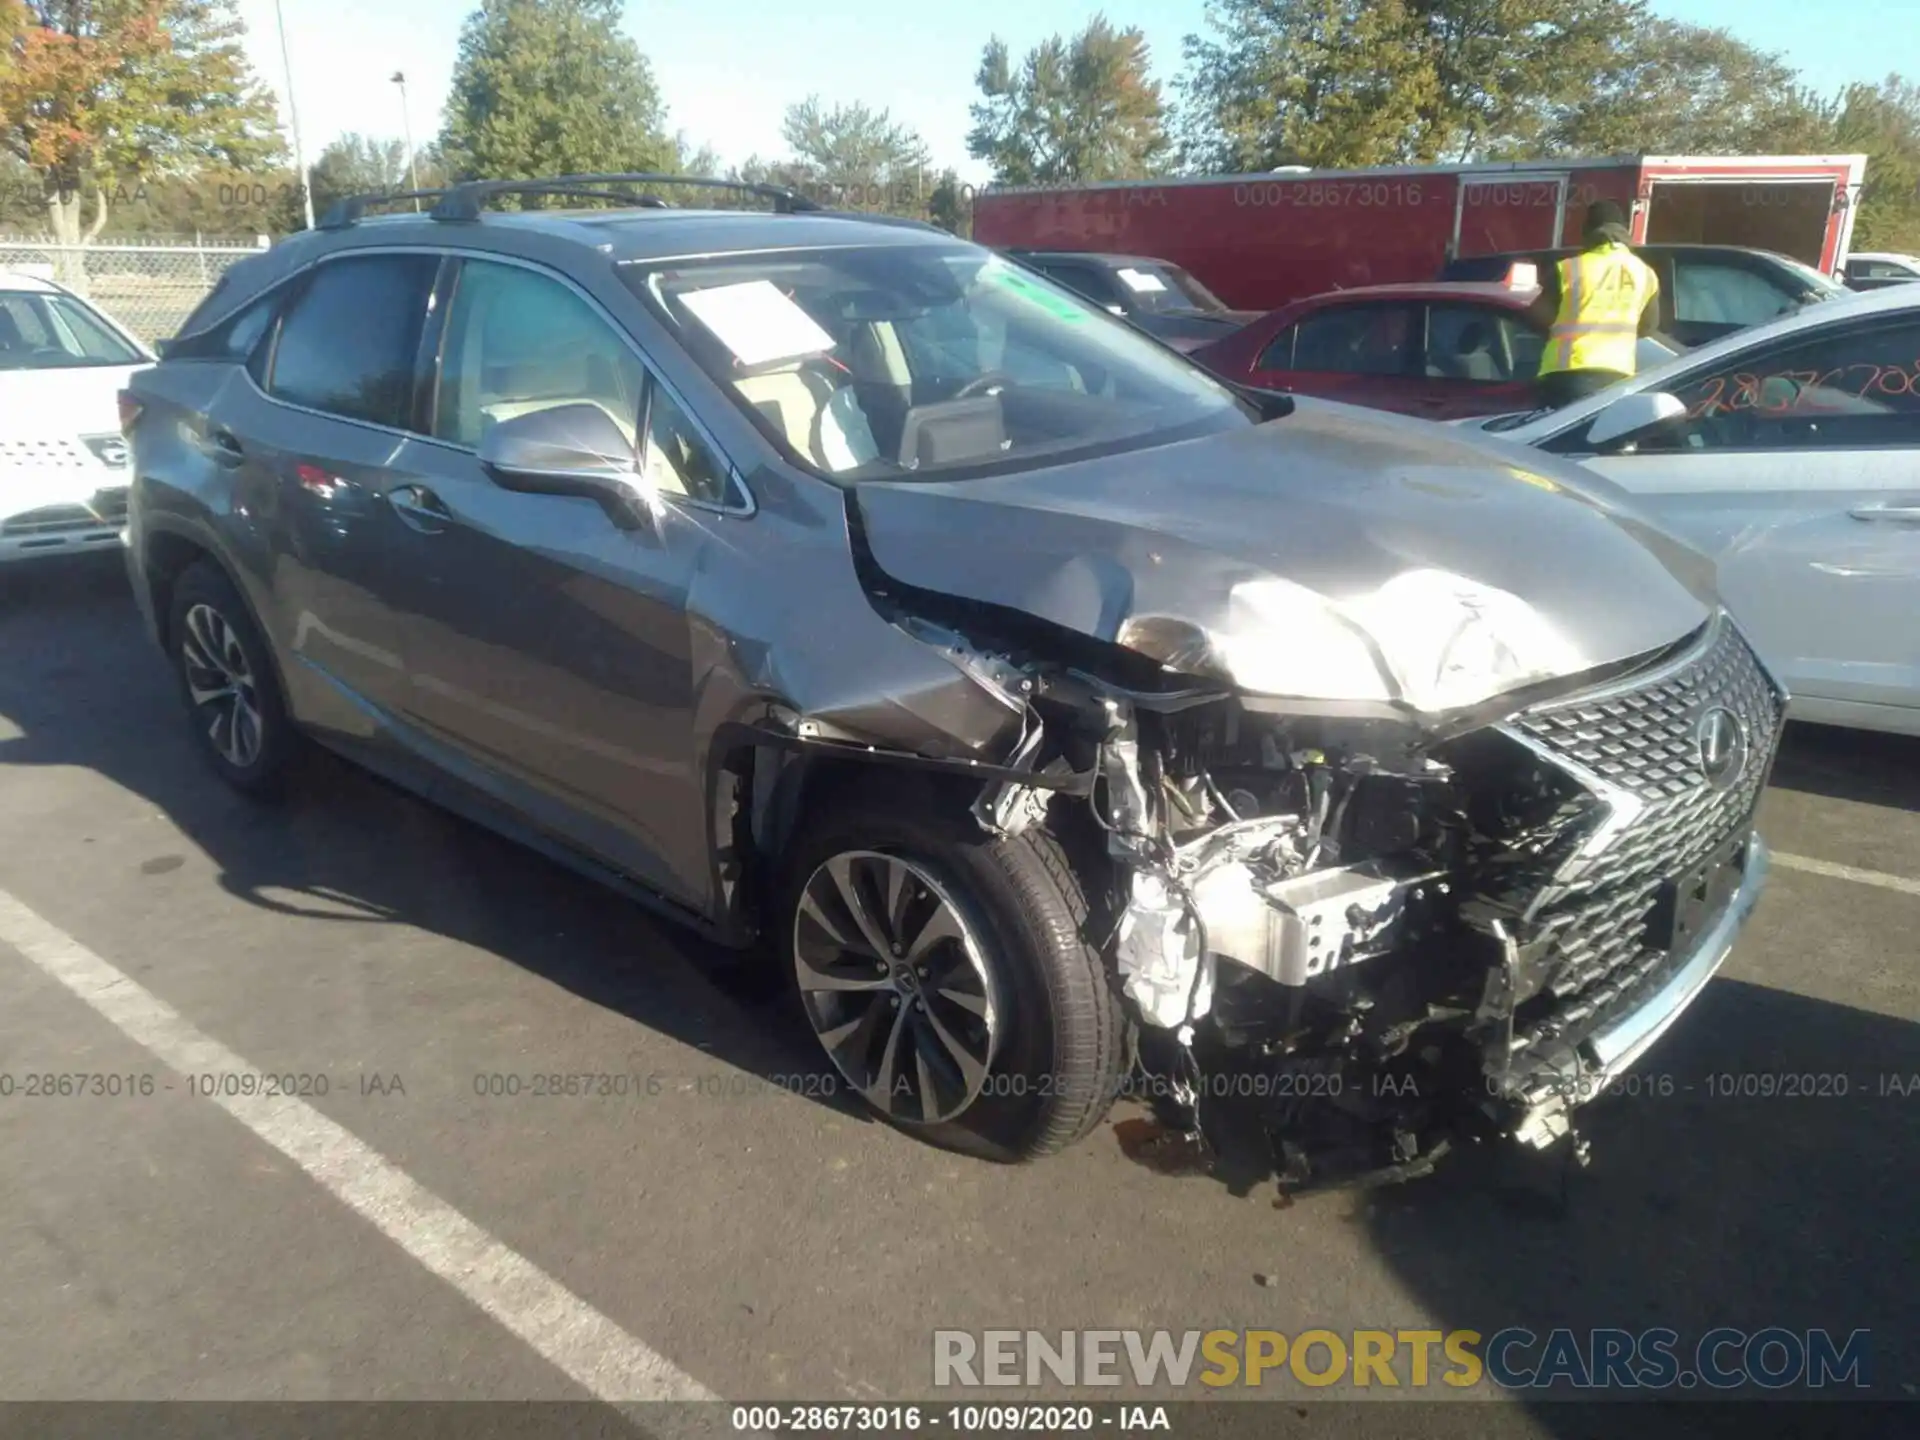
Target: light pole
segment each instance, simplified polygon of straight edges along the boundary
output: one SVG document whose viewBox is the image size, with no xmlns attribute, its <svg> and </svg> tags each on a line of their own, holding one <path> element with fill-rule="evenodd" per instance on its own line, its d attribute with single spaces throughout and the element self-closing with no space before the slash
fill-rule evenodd
<svg viewBox="0 0 1920 1440">
<path fill-rule="evenodd" d="M 302 198 L 306 227 L 310 230 L 315 228 L 310 179 L 305 164 L 299 129 L 285 25 L 281 9 L 281 0 L 274 0 L 276 23 L 279 33 L 286 87 L 286 99 L 296 166 Z"/>
<path fill-rule="evenodd" d="M 396 70 L 390 80 L 399 87 L 410 185 L 411 190 L 418 192 L 419 185 L 410 126 L 410 117 L 404 72 Z M 416 193 L 412 204 L 417 213 L 421 207 Z"/>
</svg>

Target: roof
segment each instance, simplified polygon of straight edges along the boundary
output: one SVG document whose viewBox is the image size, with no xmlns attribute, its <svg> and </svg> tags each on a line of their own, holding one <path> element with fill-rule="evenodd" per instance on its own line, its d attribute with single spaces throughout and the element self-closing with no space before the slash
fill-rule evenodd
<svg viewBox="0 0 1920 1440">
<path fill-rule="evenodd" d="M 1125 190 L 1146 190 L 1229 184 L 1277 183 L 1334 179 L 1385 178 L 1465 175 L 1480 178 L 1510 175 L 1536 179 L 1563 173 L 1599 169 L 1689 167 L 1709 174 L 1716 170 L 1732 173 L 1769 172 L 1800 168 L 1845 168 L 1856 181 L 1869 159 L 1864 153 L 1745 156 L 1622 155 L 1554 160 L 1529 160 L 1352 168 L 1283 167 L 1260 172 L 1105 181 L 1063 185 L 989 186 L 979 192 L 979 198 Z"/>
<path fill-rule="evenodd" d="M 1464 300 L 1491 303 L 1517 309 L 1526 309 L 1541 294 L 1538 287 L 1514 287 L 1495 282 L 1439 281 L 1420 281 L 1372 285 L 1320 293 L 1291 303 L 1296 304 L 1313 304 L 1349 300 Z"/>
<path fill-rule="evenodd" d="M 781 214 L 764 211 L 625 207 L 612 209 L 485 211 L 472 220 L 435 220 L 429 214 L 405 212 L 366 216 L 349 228 L 304 233 L 292 239 L 377 234 L 382 244 L 403 241 L 448 247 L 477 232 L 534 232 L 572 239 L 608 254 L 615 262 L 652 261 L 743 251 L 957 242 L 948 232 L 894 217 L 827 211 Z"/>
<path fill-rule="evenodd" d="M 60 287 L 41 277 L 14 270 L 0 270 L 0 289 L 48 294 L 61 293 Z"/>
</svg>

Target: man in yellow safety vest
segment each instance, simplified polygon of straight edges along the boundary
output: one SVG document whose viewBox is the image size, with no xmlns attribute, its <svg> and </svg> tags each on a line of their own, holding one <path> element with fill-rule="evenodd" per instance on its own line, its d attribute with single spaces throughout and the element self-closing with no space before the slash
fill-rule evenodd
<svg viewBox="0 0 1920 1440">
<path fill-rule="evenodd" d="M 1652 331 L 1657 321 L 1658 280 L 1653 270 L 1630 250 L 1626 217 L 1617 203 L 1602 199 L 1589 207 L 1583 229 L 1583 250 L 1558 264 L 1559 302 L 1539 368 L 1537 385 L 1541 404 L 1557 408 L 1634 374 L 1638 336 Z"/>
</svg>

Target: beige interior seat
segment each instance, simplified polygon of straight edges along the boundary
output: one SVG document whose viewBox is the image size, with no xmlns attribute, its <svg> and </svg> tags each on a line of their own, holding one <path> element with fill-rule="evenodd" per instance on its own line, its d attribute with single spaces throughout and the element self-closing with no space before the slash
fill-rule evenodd
<svg viewBox="0 0 1920 1440">
<path fill-rule="evenodd" d="M 736 390 L 783 434 L 793 449 L 815 466 L 830 473 L 845 470 L 872 458 L 877 452 L 869 427 L 852 390 L 836 386 L 826 376 L 804 368 L 803 362 L 792 362 L 734 380 Z"/>
</svg>

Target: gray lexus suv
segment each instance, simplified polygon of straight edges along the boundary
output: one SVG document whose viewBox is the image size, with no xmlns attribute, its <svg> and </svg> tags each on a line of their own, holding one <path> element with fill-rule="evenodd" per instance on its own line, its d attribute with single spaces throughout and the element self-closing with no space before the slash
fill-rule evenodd
<svg viewBox="0 0 1920 1440">
<path fill-rule="evenodd" d="M 1466 1134 L 1581 1151 L 1577 1107 L 1634 1079 L 1627 1072 L 1720 966 L 1764 879 L 1753 814 L 1777 744 L 1786 697 L 1716 600 L 1710 566 L 1627 510 L 1599 480 L 1538 453 L 1375 412 L 1235 390 L 1043 276 L 921 224 L 823 212 L 771 190 L 772 209 L 681 209 L 656 176 L 469 183 L 434 194 L 431 213 L 374 215 L 364 200 L 239 265 L 121 399 L 133 458 L 128 550 L 135 591 L 213 769 L 247 792 L 268 791 L 309 739 L 599 878 L 778 972 L 844 1086 L 909 1133 L 995 1159 L 1035 1157 L 1085 1137 L 1121 1094 L 1156 1105 L 1166 1137 L 1202 1155 L 1254 1139 L 1282 1185 L 1419 1172 Z"/>
</svg>

